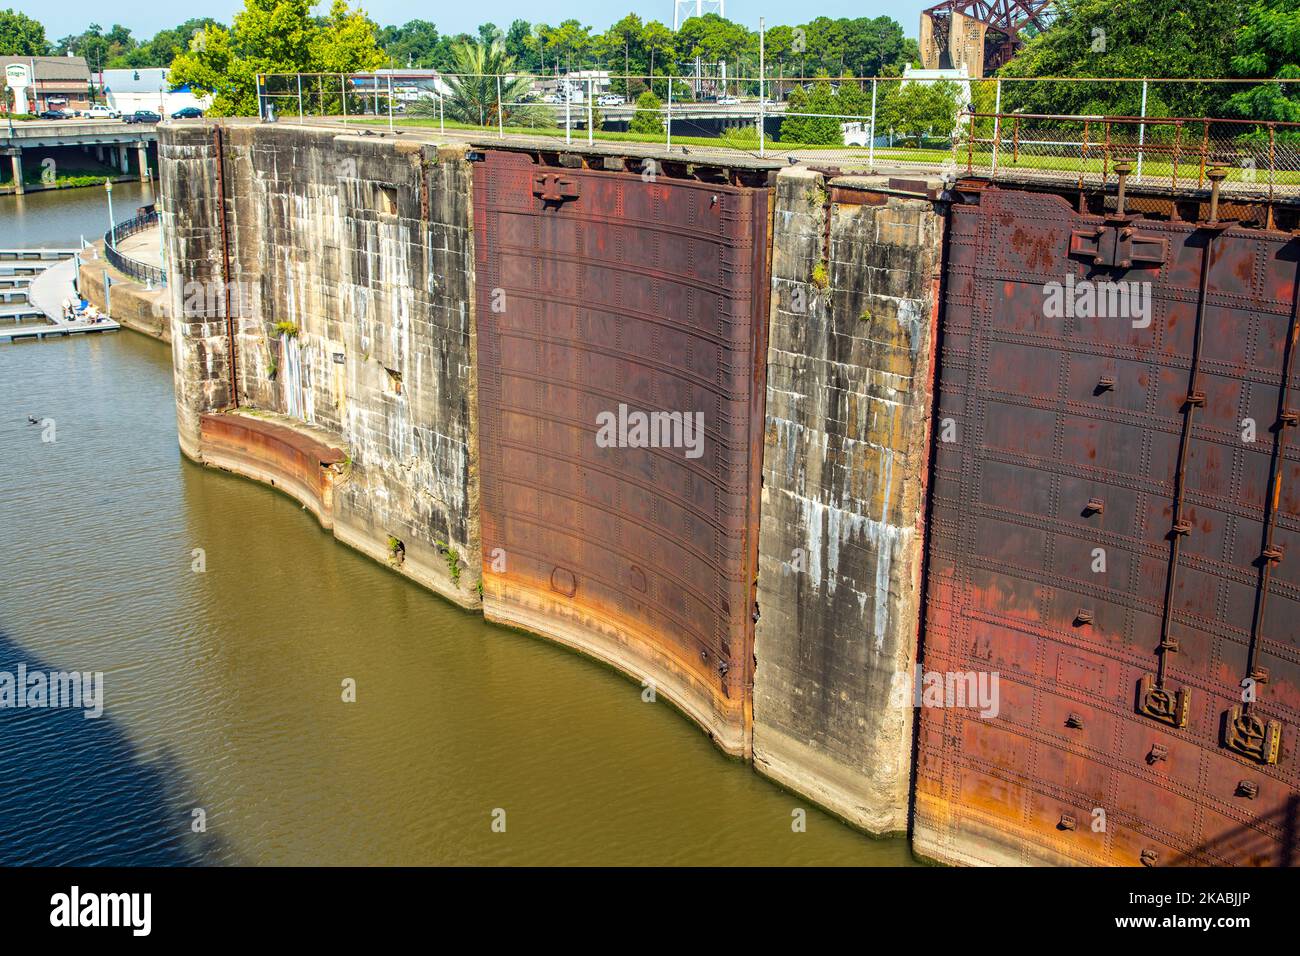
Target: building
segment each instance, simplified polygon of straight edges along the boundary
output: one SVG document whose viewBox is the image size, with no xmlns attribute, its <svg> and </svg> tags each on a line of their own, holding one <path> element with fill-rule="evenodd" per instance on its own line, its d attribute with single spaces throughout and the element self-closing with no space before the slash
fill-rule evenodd
<svg viewBox="0 0 1300 956">
<path fill-rule="evenodd" d="M 90 107 L 92 81 L 90 71 L 84 58 L 76 56 L 36 56 L 0 55 L 0 76 L 9 64 L 22 64 L 28 67 L 30 83 L 25 92 L 27 113 L 36 113 L 51 109 L 80 110 Z M 0 110 L 7 110 L 7 100 L 0 106 Z M 21 102 L 16 105 L 16 111 L 22 111 Z"/>
<path fill-rule="evenodd" d="M 165 117 L 178 110 L 190 106 L 206 109 L 212 98 L 206 94 L 196 95 L 187 86 L 173 87 L 167 79 L 168 70 L 164 68 L 128 68 L 124 69 L 108 69 L 101 72 L 100 76 L 105 96 L 109 106 L 125 115 L 141 110 L 154 111 Z"/>
</svg>

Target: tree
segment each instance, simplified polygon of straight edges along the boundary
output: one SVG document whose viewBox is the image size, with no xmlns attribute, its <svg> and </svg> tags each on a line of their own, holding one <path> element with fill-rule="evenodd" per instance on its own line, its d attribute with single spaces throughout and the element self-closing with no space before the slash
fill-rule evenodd
<svg viewBox="0 0 1300 956">
<path fill-rule="evenodd" d="M 44 27 L 41 23 L 19 12 L 9 9 L 0 11 L 0 55 L 38 56 L 48 54 L 49 48 Z"/>
<path fill-rule="evenodd" d="M 478 126 L 496 126 L 500 108 L 502 125 L 517 126 L 550 126 L 549 114 L 542 108 L 521 104 L 524 96 L 531 89 L 532 79 L 525 75 L 508 76 L 516 72 L 515 62 L 505 51 L 504 44 L 498 39 L 489 45 L 478 42 L 458 42 L 453 47 L 450 74 L 445 78 L 450 89 L 442 105 L 445 118 Z M 438 115 L 439 106 L 436 100 L 423 99 L 412 105 L 408 112 L 414 116 Z M 497 77 L 502 78 L 498 88 Z"/>
<path fill-rule="evenodd" d="M 124 54 L 113 57 L 106 65 L 112 68 L 122 68 L 169 67 L 176 57 L 188 50 L 195 34 L 209 27 L 220 25 L 211 18 L 194 18 L 173 28 L 160 31 L 150 40 L 139 44 Z"/>
<path fill-rule="evenodd" d="M 412 20 L 399 27 L 393 26 L 383 27 L 378 34 L 378 41 L 393 64 L 399 67 L 435 68 L 445 63 L 444 54 L 449 54 L 449 50 L 445 49 L 437 28 L 433 23 L 423 20 Z"/>
<path fill-rule="evenodd" d="M 662 103 L 652 91 L 646 90 L 636 100 L 636 111 L 629 125 L 629 132 L 656 135 L 664 133 L 664 123 L 661 115 Z"/>
<path fill-rule="evenodd" d="M 676 58 L 675 37 L 671 30 L 659 21 L 648 21 L 642 29 L 642 43 L 648 59 L 648 74 L 652 76 L 656 75 L 656 61 L 664 73 L 670 75 L 674 72 L 672 67 Z"/>
<path fill-rule="evenodd" d="M 997 73 L 1002 77 L 1118 77 L 1155 78 L 1228 77 L 1243 7 L 1240 0 L 1131 0 L 1057 0 L 1057 16 L 1052 28 L 1032 38 L 1021 52 Z M 1003 110 L 1050 114 L 1098 115 L 1138 115 L 1141 104 L 1140 83 L 1003 83 Z M 1150 84 L 1146 111 L 1152 116 L 1222 116 L 1227 92 L 1220 84 Z"/>
<path fill-rule="evenodd" d="M 836 116 L 840 111 L 837 98 L 828 79 L 824 77 L 815 82 L 810 92 L 799 86 L 792 91 L 787 101 L 787 115 L 781 122 L 780 137 L 783 142 L 813 145 L 842 145 L 844 140 L 840 119 Z M 813 115 L 794 115 L 790 114 L 817 114 Z"/>
<path fill-rule="evenodd" d="M 1236 52 L 1231 61 L 1231 68 L 1236 76 L 1256 78 L 1300 79 L 1300 11 L 1296 0 L 1256 0 L 1245 12 L 1235 39 Z M 1261 84 L 1232 94 L 1226 106 L 1234 116 L 1292 122 L 1300 121 L 1300 100 L 1293 84 Z"/>
<path fill-rule="evenodd" d="M 634 58 L 640 69 L 643 25 L 640 17 L 635 14 L 628 14 L 609 28 L 603 35 L 603 44 L 608 54 L 616 54 L 624 74 L 623 93 L 631 94 L 631 75 Z"/>
<path fill-rule="evenodd" d="M 229 31 L 217 25 L 206 28 L 195 37 L 188 51 L 175 58 L 168 77 L 174 84 L 189 84 L 193 89 L 213 93 L 214 101 L 210 112 L 215 115 L 255 115 L 258 110 L 258 74 L 364 71 L 376 68 L 385 60 L 377 45 L 374 26 L 360 10 L 352 11 L 343 0 L 335 0 L 328 15 L 318 22 L 310 16 L 310 0 L 245 0 L 245 9 L 236 15 Z"/>
<path fill-rule="evenodd" d="M 919 145 L 923 137 L 949 138 L 956 126 L 959 101 L 958 87 L 946 81 L 933 82 L 909 81 L 882 84 L 877 109 L 877 128 L 884 129 L 904 138 L 914 137 Z"/>
<path fill-rule="evenodd" d="M 385 54 L 378 48 L 375 24 L 360 10 L 352 11 L 344 0 L 333 0 L 325 26 L 315 35 L 312 45 L 312 57 L 315 68 L 321 72 L 338 73 L 375 70 L 385 62 Z"/>
</svg>

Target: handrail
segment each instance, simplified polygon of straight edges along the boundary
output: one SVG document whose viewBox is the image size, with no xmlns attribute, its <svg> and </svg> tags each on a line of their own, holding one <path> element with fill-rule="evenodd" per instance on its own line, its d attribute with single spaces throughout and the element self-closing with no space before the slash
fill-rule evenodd
<svg viewBox="0 0 1300 956">
<path fill-rule="evenodd" d="M 157 224 L 159 220 L 157 211 L 143 215 L 139 215 L 117 224 L 104 235 L 105 249 L 105 257 L 116 269 L 140 281 L 162 286 L 166 284 L 165 274 L 161 268 L 122 255 L 115 246 L 122 239 Z"/>
</svg>

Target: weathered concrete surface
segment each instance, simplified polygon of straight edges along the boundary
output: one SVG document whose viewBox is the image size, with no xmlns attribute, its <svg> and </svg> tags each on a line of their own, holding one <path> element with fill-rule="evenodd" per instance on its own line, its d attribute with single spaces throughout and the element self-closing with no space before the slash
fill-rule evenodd
<svg viewBox="0 0 1300 956">
<path fill-rule="evenodd" d="M 822 175 L 796 166 L 780 173 L 777 190 L 758 594 L 760 616 L 755 639 L 754 758 L 757 769 L 874 834 L 906 829 L 913 718 L 909 693 L 920 625 L 923 514 L 933 367 L 932 350 L 942 235 L 941 218 L 931 200 L 889 194 L 882 179 L 839 180 L 833 194 Z"/>
<path fill-rule="evenodd" d="M 185 454 L 204 461 L 198 416 L 235 405 L 267 409 L 334 434 L 350 454 L 350 479 L 338 487 L 331 523 L 338 539 L 384 562 L 395 539 L 406 555 L 399 571 L 465 606 L 477 606 L 480 573 L 473 432 L 474 420 L 471 181 L 463 147 L 440 148 L 300 128 L 185 124 L 161 132 L 164 218 L 171 286 L 179 431 Z"/>
<path fill-rule="evenodd" d="M 80 252 L 80 291 L 89 301 L 124 327 L 171 344 L 171 325 L 168 306 L 169 296 L 165 289 L 149 289 L 113 267 L 103 255 L 103 241 L 99 240 Z M 105 275 L 111 283 L 111 312 L 105 289 Z"/>
</svg>

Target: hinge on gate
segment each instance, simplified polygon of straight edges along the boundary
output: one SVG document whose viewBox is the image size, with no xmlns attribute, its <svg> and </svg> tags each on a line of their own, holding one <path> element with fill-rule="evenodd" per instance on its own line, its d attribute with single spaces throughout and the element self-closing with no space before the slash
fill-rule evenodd
<svg viewBox="0 0 1300 956">
<path fill-rule="evenodd" d="M 558 204 L 578 198 L 578 183 L 574 180 L 555 173 L 543 173 L 534 177 L 533 194 L 542 200 L 546 204 Z"/>
<path fill-rule="evenodd" d="M 1133 223 L 1139 217 L 1129 216 L 1108 216 L 1103 225 L 1088 229 L 1071 230 L 1069 255 L 1090 259 L 1093 265 L 1109 268 L 1128 269 L 1136 266 L 1159 266 L 1166 260 L 1167 240 L 1161 237 L 1139 233 Z"/>
<path fill-rule="evenodd" d="M 1156 687 L 1153 675 L 1147 674 L 1140 679 L 1138 689 L 1137 712 L 1150 718 L 1177 728 L 1183 728 L 1187 726 L 1190 693 L 1185 687 L 1173 692 L 1163 687 Z"/>
<path fill-rule="evenodd" d="M 1283 725 L 1277 720 L 1263 720 L 1244 709 L 1241 704 L 1232 706 L 1224 715 L 1223 732 L 1223 744 L 1226 748 L 1265 765 L 1276 764 L 1279 756 Z"/>
</svg>

